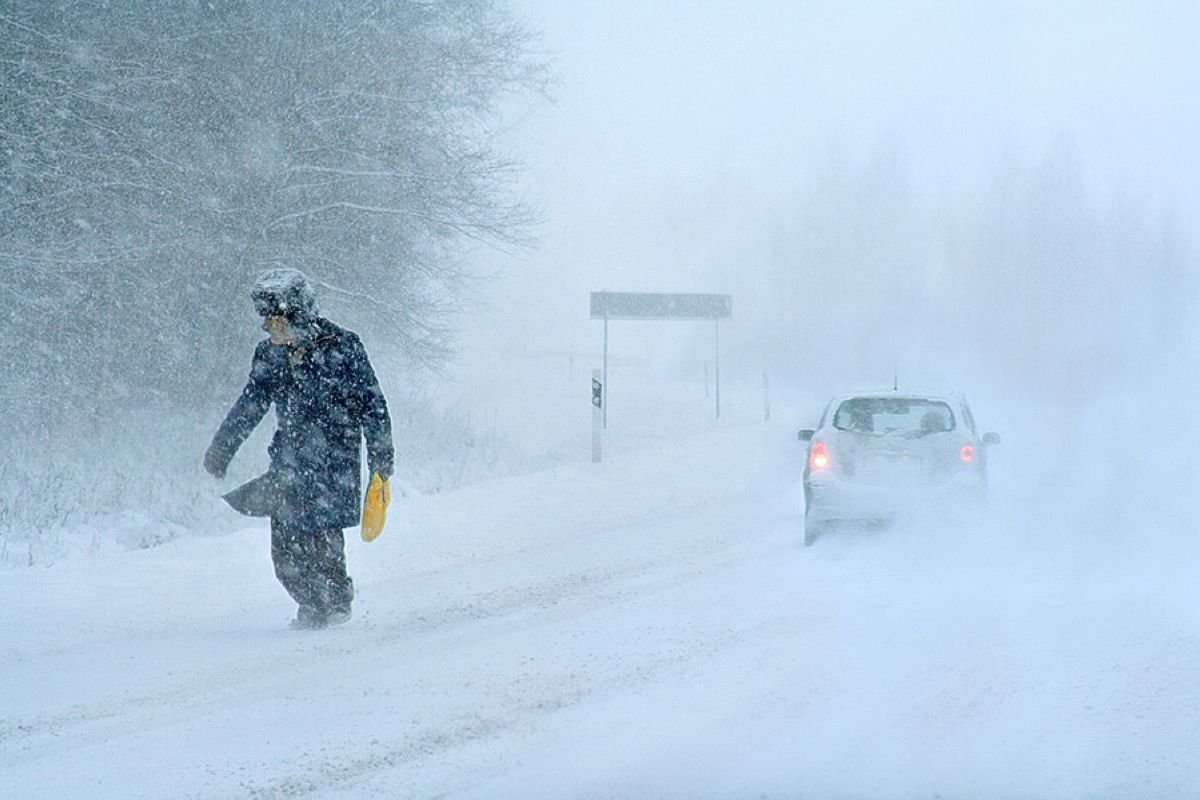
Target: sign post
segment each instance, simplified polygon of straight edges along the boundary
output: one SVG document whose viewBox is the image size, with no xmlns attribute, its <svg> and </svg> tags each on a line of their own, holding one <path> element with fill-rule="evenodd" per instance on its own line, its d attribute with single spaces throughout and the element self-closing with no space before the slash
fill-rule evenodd
<svg viewBox="0 0 1200 800">
<path fill-rule="evenodd" d="M 604 319 L 604 331 L 602 381 L 602 387 L 604 392 L 601 412 L 602 416 L 602 427 L 607 430 L 607 399 L 608 369 L 608 346 L 609 342 L 608 327 L 608 318 Z"/>
<path fill-rule="evenodd" d="M 607 429 L 608 353 L 608 323 L 610 319 L 619 320 L 665 321 L 670 320 L 713 320 L 715 327 L 715 406 L 716 418 L 720 419 L 720 352 L 719 321 L 732 316 L 732 296 L 725 294 L 677 294 L 610 292 L 592 292 L 590 296 L 591 318 L 604 320 L 604 341 L 602 383 L 603 395 L 602 426 Z"/>
<path fill-rule="evenodd" d="M 601 463 L 602 418 L 603 396 L 602 371 L 595 368 L 592 373 L 592 389 L 591 400 L 593 407 L 592 422 L 592 463 Z"/>
<path fill-rule="evenodd" d="M 715 364 L 715 415 L 716 419 L 720 419 L 720 411 L 721 407 L 720 394 L 720 346 L 719 321 L 714 321 L 714 328 L 715 335 L 714 342 Z"/>
</svg>

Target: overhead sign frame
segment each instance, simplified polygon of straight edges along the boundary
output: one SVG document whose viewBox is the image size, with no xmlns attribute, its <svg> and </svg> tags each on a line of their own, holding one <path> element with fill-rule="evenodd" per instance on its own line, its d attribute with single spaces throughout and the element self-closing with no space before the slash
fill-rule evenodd
<svg viewBox="0 0 1200 800">
<path fill-rule="evenodd" d="M 732 317 L 732 295 L 693 293 L 644 293 L 599 291 L 590 293 L 591 318 L 604 321 L 604 338 L 602 384 L 602 426 L 607 429 L 608 397 L 608 325 L 610 320 L 633 321 L 712 321 L 714 325 L 715 377 L 715 416 L 720 419 L 720 349 L 719 326 L 720 320 Z"/>
<path fill-rule="evenodd" d="M 723 294 L 604 292 L 591 292 L 591 318 L 610 320 L 716 320 L 730 318 L 732 311 L 732 295 Z"/>
</svg>

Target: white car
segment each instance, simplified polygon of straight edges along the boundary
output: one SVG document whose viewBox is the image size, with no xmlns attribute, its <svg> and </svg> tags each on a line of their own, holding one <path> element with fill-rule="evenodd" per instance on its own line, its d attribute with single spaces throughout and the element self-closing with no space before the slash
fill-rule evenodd
<svg viewBox="0 0 1200 800">
<path fill-rule="evenodd" d="M 842 523 L 888 522 L 906 511 L 927 508 L 952 511 L 961 507 L 978 507 L 985 501 L 987 486 L 987 448 L 1001 441 L 996 433 L 978 434 L 970 408 L 962 395 L 882 391 L 836 396 L 829 402 L 817 429 L 801 429 L 798 438 L 809 443 L 803 479 L 805 498 L 805 545 L 811 545 L 818 537 Z"/>
</svg>

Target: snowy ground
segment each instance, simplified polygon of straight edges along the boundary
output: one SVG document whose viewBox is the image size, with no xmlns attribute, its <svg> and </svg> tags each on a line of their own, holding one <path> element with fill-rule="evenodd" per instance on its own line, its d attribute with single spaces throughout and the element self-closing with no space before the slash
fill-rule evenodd
<svg viewBox="0 0 1200 800">
<path fill-rule="evenodd" d="M 1031 434 L 1010 428 L 995 461 L 997 512 L 991 523 L 972 530 L 899 530 L 853 534 L 802 547 L 795 415 L 783 421 L 753 424 L 745 416 L 675 440 L 626 442 L 602 465 L 579 463 L 433 496 L 397 500 L 384 538 L 368 546 L 349 536 L 349 561 L 359 592 L 352 623 L 319 633 L 286 630 L 293 607 L 271 575 L 266 525 L 243 521 L 234 533 L 180 539 L 161 547 L 5 572 L 0 583 L 0 798 L 445 797 L 465 798 L 1194 797 L 1200 794 L 1200 606 L 1190 533 L 1169 503 L 1135 515 L 1109 491 L 1113 475 L 1098 467 L 1074 482 L 1061 458 L 1023 464 Z"/>
</svg>

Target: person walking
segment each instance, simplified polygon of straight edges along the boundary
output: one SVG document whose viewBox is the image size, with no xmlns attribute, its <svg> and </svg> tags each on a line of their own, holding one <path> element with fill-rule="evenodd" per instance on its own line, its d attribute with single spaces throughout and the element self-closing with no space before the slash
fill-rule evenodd
<svg viewBox="0 0 1200 800">
<path fill-rule="evenodd" d="M 394 451 L 388 406 L 359 336 L 319 316 L 314 291 L 305 276 L 295 269 L 281 268 L 262 273 L 250 294 L 268 337 L 256 346 L 246 386 L 218 429 L 204 457 L 204 467 L 213 477 L 222 478 L 236 453 L 273 404 L 276 411 L 277 428 L 268 450 L 271 460 L 268 472 L 223 496 L 241 514 L 271 517 L 271 555 L 276 577 L 299 607 L 291 628 L 320 628 L 349 621 L 355 588 L 346 568 L 343 528 L 359 525 L 361 504 L 361 442 L 365 438 L 371 481 L 370 498 L 387 506 L 387 483 L 393 473 Z M 363 525 L 364 540 L 378 535 L 379 527 Z"/>
</svg>

